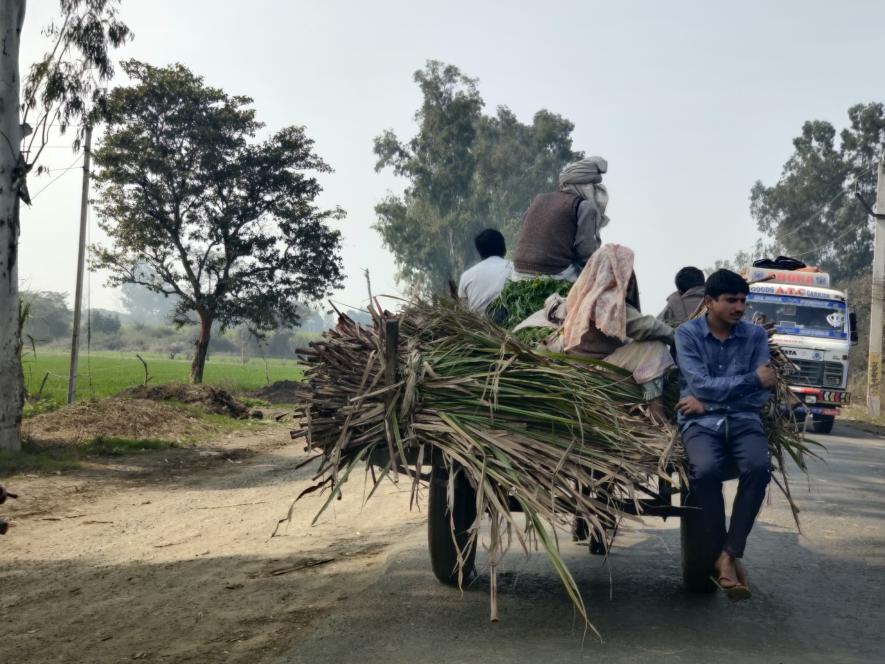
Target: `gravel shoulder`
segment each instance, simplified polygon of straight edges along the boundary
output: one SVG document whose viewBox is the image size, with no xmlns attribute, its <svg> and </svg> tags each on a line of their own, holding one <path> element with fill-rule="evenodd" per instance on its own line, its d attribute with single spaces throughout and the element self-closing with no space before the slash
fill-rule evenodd
<svg viewBox="0 0 885 664">
<path fill-rule="evenodd" d="M 78 469 L 50 475 L 15 475 L 3 483 L 21 497 L 0 507 L 0 514 L 13 525 L 0 542 L 0 662 L 12 664 L 66 662 L 104 663 L 129 661 L 214 662 L 270 662 L 297 643 L 341 605 L 376 578 L 393 543 L 422 520 L 392 485 L 372 499 L 373 509 L 362 511 L 356 481 L 352 492 L 313 527 L 309 526 L 320 501 L 306 499 L 296 506 L 291 523 L 271 538 L 276 521 L 285 516 L 293 498 L 308 485 L 310 470 L 294 468 L 306 458 L 302 444 L 290 441 L 286 425 L 247 434 L 236 433 L 205 445 L 100 460 Z"/>
</svg>

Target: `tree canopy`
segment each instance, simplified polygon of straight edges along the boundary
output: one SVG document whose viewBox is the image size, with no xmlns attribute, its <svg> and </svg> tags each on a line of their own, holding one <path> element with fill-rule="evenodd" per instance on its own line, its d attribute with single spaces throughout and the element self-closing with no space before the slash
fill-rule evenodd
<svg viewBox="0 0 885 664">
<path fill-rule="evenodd" d="M 28 314 L 24 321 L 22 334 L 37 343 L 42 343 L 70 335 L 72 328 L 72 312 L 67 303 L 68 293 L 49 291 L 21 291 L 21 298 L 27 308 Z"/>
<path fill-rule="evenodd" d="M 785 164 L 780 179 L 770 187 L 757 180 L 751 192 L 751 212 L 759 230 L 769 238 L 764 245 L 768 253 L 784 253 L 823 267 L 837 279 L 852 277 L 871 263 L 873 234 L 870 216 L 854 195 L 856 190 L 871 203 L 875 200 L 877 163 L 885 150 L 885 106 L 880 102 L 852 106 L 848 111 L 849 125 L 839 133 L 829 122 L 817 120 L 805 122 L 800 135 L 793 140 L 794 151 Z"/>
<path fill-rule="evenodd" d="M 137 283 L 123 283 L 121 287 L 121 301 L 124 308 L 134 322 L 142 324 L 155 325 L 162 325 L 170 322 L 177 303 L 177 297 L 155 292 Z M 137 266 L 136 271 L 152 272 L 148 265 Z M 151 275 L 149 280 L 153 281 L 157 280 L 156 275 Z"/>
<path fill-rule="evenodd" d="M 153 292 L 178 297 L 172 320 L 180 325 L 198 319 L 201 327 L 191 378 L 200 383 L 213 321 L 223 329 L 243 323 L 257 333 L 299 323 L 299 303 L 320 299 L 341 283 L 340 232 L 329 227 L 329 222 L 344 217 L 342 209 L 321 210 L 314 202 L 322 190 L 314 174 L 332 171 L 315 152 L 303 126 L 288 126 L 259 141 L 256 136 L 264 126 L 256 120 L 251 98 L 231 95 L 206 83 L 181 64 L 160 68 L 132 60 L 122 66 L 135 84 L 115 89 L 108 95 L 104 116 L 108 129 L 96 152 L 99 224 L 111 240 L 110 246 L 95 247 L 95 267 L 110 270 L 109 285 L 140 284 Z"/>
<path fill-rule="evenodd" d="M 559 172 L 566 163 L 582 158 L 583 153 L 573 151 L 571 135 L 574 126 L 569 120 L 545 110 L 537 111 L 531 125 L 522 124 L 506 106 L 500 106 L 492 116 L 483 114 L 484 103 L 475 80 L 465 75 L 456 67 L 432 60 L 413 76 L 423 95 L 422 106 L 415 112 L 418 134 L 403 143 L 390 129 L 375 138 L 376 171 L 388 167 L 409 182 L 402 196 L 389 195 L 375 207 L 378 220 L 375 227 L 396 259 L 400 277 L 418 291 L 444 291 L 448 280 L 455 278 L 477 258 L 473 245 L 473 236 L 486 227 L 498 227 L 510 244 L 514 243 L 523 213 L 536 194 L 555 189 Z"/>
</svg>

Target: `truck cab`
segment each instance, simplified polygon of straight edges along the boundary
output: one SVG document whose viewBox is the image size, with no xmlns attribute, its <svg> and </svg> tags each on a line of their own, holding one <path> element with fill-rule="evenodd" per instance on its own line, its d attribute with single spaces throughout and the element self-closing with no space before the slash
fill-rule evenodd
<svg viewBox="0 0 885 664">
<path fill-rule="evenodd" d="M 856 339 L 845 293 L 831 288 L 829 274 L 817 271 L 784 270 L 753 267 L 747 269 L 747 279 L 751 283 L 745 318 L 758 323 L 775 323 L 774 340 L 794 366 L 788 368 L 787 381 L 802 404 L 795 409 L 798 417 L 812 416 L 812 428 L 819 433 L 829 433 L 841 408 L 849 403 L 848 381 L 849 353 L 852 341 Z"/>
</svg>

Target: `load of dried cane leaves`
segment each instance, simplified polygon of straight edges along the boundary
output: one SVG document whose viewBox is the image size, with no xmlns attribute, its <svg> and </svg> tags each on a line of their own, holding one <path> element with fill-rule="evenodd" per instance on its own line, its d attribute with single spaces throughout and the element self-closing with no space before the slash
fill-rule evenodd
<svg viewBox="0 0 885 664">
<path fill-rule="evenodd" d="M 558 551 L 556 528 L 569 528 L 575 516 L 583 517 L 600 542 L 605 540 L 605 527 L 633 517 L 618 507 L 650 494 L 659 477 L 675 484 L 674 473 L 685 475 L 680 448 L 672 428 L 652 423 L 644 409 L 640 391 L 626 372 L 599 361 L 533 351 L 500 327 L 450 301 L 409 303 L 398 315 L 398 339 L 384 332 L 392 316 L 373 311 L 374 326 L 362 327 L 342 315 L 336 328 L 302 352 L 310 366 L 301 390 L 303 427 L 292 436 L 306 435 L 308 448 L 318 452 L 319 464 L 314 485 L 305 492 L 328 491 L 320 513 L 339 495 L 349 476 L 379 450 L 386 450 L 387 466 L 371 476 L 374 488 L 386 478 L 411 482 L 413 502 L 426 477 L 432 447 L 447 465 L 458 464 L 476 490 L 478 518 L 471 530 L 472 546 L 479 534 L 479 521 L 485 513 L 491 522 L 489 552 L 492 581 L 492 612 L 495 617 L 494 578 L 496 563 L 514 537 L 526 551 L 539 545 L 546 551 L 578 612 L 590 627 L 587 611 L 577 586 Z M 782 487 L 789 498 L 784 461 L 788 455 L 803 469 L 807 449 L 796 422 L 772 405 L 767 416 L 772 451 Z M 511 500 L 516 502 L 526 517 L 518 520 L 510 510 Z M 787 398 L 783 385 L 776 398 Z"/>
</svg>

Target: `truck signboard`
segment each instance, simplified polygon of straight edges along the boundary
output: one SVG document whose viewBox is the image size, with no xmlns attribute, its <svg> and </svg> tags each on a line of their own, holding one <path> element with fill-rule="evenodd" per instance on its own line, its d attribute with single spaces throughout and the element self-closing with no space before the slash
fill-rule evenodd
<svg viewBox="0 0 885 664">
<path fill-rule="evenodd" d="M 786 284 L 806 286 L 815 286 L 825 288 L 830 288 L 830 277 L 828 273 L 820 272 L 783 270 L 767 268 L 752 267 L 748 269 L 748 282 L 755 282 L 769 280 L 781 284 Z"/>
</svg>

